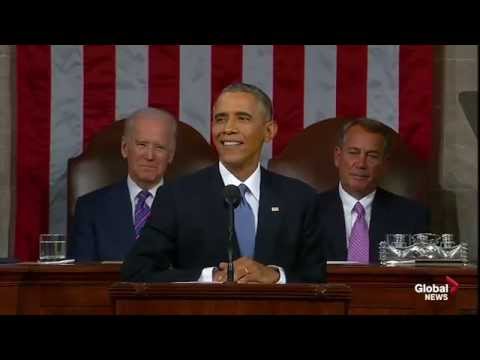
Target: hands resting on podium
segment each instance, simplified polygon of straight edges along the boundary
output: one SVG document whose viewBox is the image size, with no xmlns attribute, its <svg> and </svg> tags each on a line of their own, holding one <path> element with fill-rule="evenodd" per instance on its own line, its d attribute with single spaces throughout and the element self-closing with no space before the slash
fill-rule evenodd
<svg viewBox="0 0 480 360">
<path fill-rule="evenodd" d="M 234 280 L 238 283 L 254 283 L 273 284 L 278 282 L 280 278 L 280 271 L 275 267 L 267 266 L 255 261 L 248 257 L 241 257 L 233 262 L 234 266 Z M 227 272 L 228 262 L 221 262 L 218 268 L 213 271 L 213 281 L 222 283 L 227 280 Z"/>
</svg>

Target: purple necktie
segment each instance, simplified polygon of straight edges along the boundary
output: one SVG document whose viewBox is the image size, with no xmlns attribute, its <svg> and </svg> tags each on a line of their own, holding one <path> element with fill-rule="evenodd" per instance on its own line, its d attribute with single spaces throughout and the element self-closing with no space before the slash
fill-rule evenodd
<svg viewBox="0 0 480 360">
<path fill-rule="evenodd" d="M 148 191 L 142 190 L 137 196 L 137 201 L 135 207 L 135 222 L 134 226 L 136 235 L 136 238 L 138 238 L 150 214 L 150 207 L 147 205 L 146 200 L 151 195 Z"/>
<path fill-rule="evenodd" d="M 357 202 L 353 209 L 358 215 L 356 220 L 352 228 L 349 241 L 348 252 L 348 261 L 356 261 L 362 263 L 369 263 L 369 241 L 368 226 L 365 217 L 365 210 L 359 201 Z"/>
</svg>

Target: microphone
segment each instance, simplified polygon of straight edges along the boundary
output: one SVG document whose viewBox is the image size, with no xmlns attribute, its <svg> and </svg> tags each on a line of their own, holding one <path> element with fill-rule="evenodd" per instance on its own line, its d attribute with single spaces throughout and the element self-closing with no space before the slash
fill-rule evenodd
<svg viewBox="0 0 480 360">
<path fill-rule="evenodd" d="M 228 258 L 229 261 L 227 271 L 227 282 L 234 282 L 233 252 L 234 244 L 234 230 L 235 226 L 234 219 L 234 210 L 240 203 L 241 199 L 241 195 L 240 191 L 238 187 L 234 185 L 227 185 L 223 190 L 224 199 L 228 206 L 229 215 L 228 228 L 228 240 L 227 244 Z"/>
</svg>

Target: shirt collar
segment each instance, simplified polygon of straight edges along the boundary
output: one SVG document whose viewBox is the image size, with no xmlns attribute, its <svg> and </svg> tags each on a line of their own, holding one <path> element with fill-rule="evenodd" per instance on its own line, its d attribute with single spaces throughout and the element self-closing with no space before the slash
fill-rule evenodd
<svg viewBox="0 0 480 360">
<path fill-rule="evenodd" d="M 219 171 L 225 186 L 228 185 L 233 185 L 238 186 L 243 183 L 248 187 L 251 193 L 257 201 L 259 201 L 260 195 L 260 178 L 261 180 L 260 162 L 256 169 L 246 180 L 242 182 L 237 178 L 219 161 Z"/>
<path fill-rule="evenodd" d="M 127 179 L 127 183 L 130 195 L 132 199 L 135 199 L 140 192 L 144 190 L 136 184 L 128 174 Z M 164 180 L 162 177 L 159 183 L 148 190 L 151 195 L 152 195 L 152 199 L 154 199 L 157 191 L 160 186 L 164 184 Z"/>
<path fill-rule="evenodd" d="M 359 200 L 358 200 L 352 196 L 343 188 L 341 182 L 339 182 L 339 195 L 341 199 L 343 206 L 344 210 L 349 212 L 351 213 L 355 204 L 359 201 L 365 210 L 369 209 L 371 207 L 376 191 L 376 190 L 373 191 Z"/>
</svg>

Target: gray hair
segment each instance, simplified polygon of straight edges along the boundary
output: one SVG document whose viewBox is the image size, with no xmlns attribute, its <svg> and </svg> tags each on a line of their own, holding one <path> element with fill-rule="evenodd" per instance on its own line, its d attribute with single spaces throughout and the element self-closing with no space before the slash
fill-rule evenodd
<svg viewBox="0 0 480 360">
<path fill-rule="evenodd" d="M 340 132 L 337 143 L 340 148 L 344 145 L 347 132 L 352 127 L 357 125 L 361 127 L 366 131 L 372 133 L 378 134 L 383 136 L 384 140 L 384 155 L 386 156 L 390 154 L 392 142 L 392 130 L 387 126 L 380 121 L 365 117 L 361 117 L 359 118 L 355 118 L 351 120 L 344 124 Z"/>
<path fill-rule="evenodd" d="M 165 110 L 151 107 L 146 107 L 135 111 L 126 118 L 124 128 L 123 136 L 126 138 L 131 135 L 129 134 L 132 132 L 134 121 L 139 118 L 146 117 L 154 119 L 158 119 L 158 121 L 169 121 L 172 126 L 173 134 L 174 139 L 176 139 L 177 129 L 177 121 L 173 115 L 169 112 Z"/>
<path fill-rule="evenodd" d="M 257 87 L 253 85 L 245 83 L 235 83 L 227 86 L 222 90 L 219 96 L 225 93 L 230 92 L 232 93 L 237 92 L 243 92 L 251 94 L 257 99 L 264 109 L 267 120 L 268 121 L 272 120 L 273 114 L 273 107 L 272 102 L 270 98 L 264 91 Z"/>
</svg>

